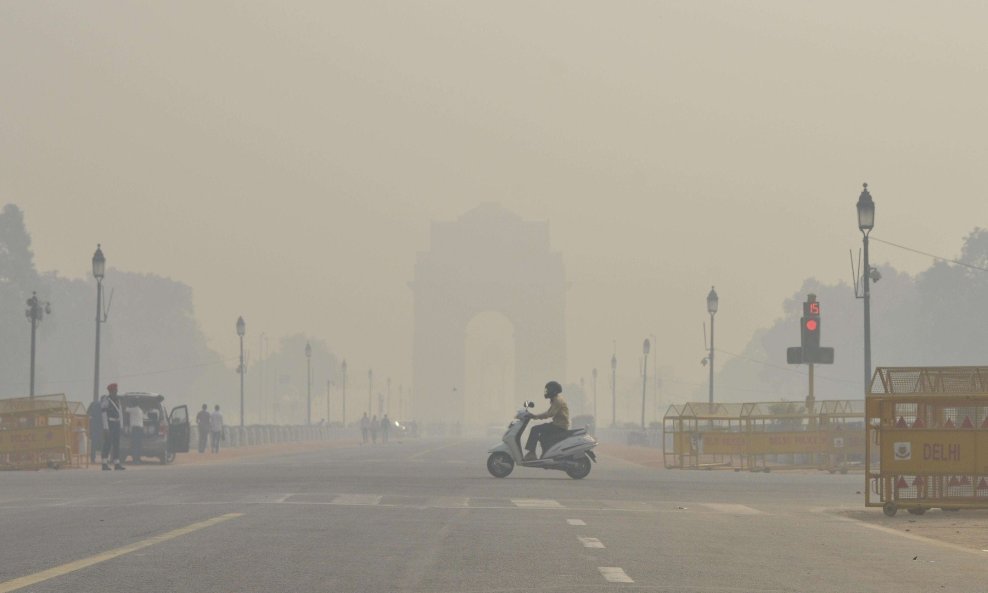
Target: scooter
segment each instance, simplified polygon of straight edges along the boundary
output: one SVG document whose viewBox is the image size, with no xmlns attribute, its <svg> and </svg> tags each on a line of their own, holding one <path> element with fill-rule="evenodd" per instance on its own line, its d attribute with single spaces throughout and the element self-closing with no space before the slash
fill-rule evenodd
<svg viewBox="0 0 988 593">
<path fill-rule="evenodd" d="M 520 439 L 533 416 L 529 410 L 535 406 L 534 401 L 523 402 L 523 407 L 518 410 L 502 438 L 502 442 L 488 451 L 490 454 L 487 461 L 487 467 L 492 476 L 499 478 L 507 477 L 513 470 L 515 465 L 565 471 L 572 479 L 582 479 L 589 474 L 592 466 L 591 461 L 596 462 L 596 457 L 592 449 L 597 446 L 597 441 L 587 433 L 586 427 L 568 431 L 562 439 L 546 447 L 541 458 L 529 461 L 524 461 Z"/>
</svg>

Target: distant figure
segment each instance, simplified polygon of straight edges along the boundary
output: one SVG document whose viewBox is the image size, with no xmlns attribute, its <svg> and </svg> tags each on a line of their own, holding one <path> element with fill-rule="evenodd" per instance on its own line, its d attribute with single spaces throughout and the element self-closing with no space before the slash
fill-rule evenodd
<svg viewBox="0 0 988 593">
<path fill-rule="evenodd" d="M 204 452 L 207 446 L 209 435 L 211 431 L 211 416 L 208 410 L 208 406 L 204 403 L 201 410 L 196 417 L 196 421 L 198 432 L 198 440 L 199 438 L 198 450 L 200 454 Z"/>
<path fill-rule="evenodd" d="M 90 453 L 90 463 L 95 464 L 97 451 L 102 449 L 103 433 L 103 429 L 101 407 L 101 401 L 97 400 L 92 402 L 89 406 L 87 412 L 89 419 Z"/>
<path fill-rule="evenodd" d="M 387 444 L 389 439 L 390 421 L 387 414 L 385 413 L 380 422 L 380 427 L 382 435 L 382 442 Z"/>
<path fill-rule="evenodd" d="M 377 440 L 377 436 L 379 428 L 379 423 L 378 419 L 375 414 L 370 421 L 370 428 L 372 443 L 376 444 Z"/>
<path fill-rule="evenodd" d="M 220 448 L 220 442 L 223 437 L 223 431 L 224 427 L 223 422 L 223 416 L 220 411 L 220 407 L 217 403 L 214 410 L 210 415 L 211 453 L 218 453 Z"/>
<path fill-rule="evenodd" d="M 130 435 L 131 457 L 134 463 L 139 463 L 142 455 L 142 450 L 144 434 L 144 413 L 142 409 L 135 401 L 134 404 L 126 409 L 127 423 L 125 431 Z"/>
<path fill-rule="evenodd" d="M 362 444 L 368 444 L 368 437 L 370 422 L 366 412 L 362 416 L 360 423 L 362 438 Z"/>
<path fill-rule="evenodd" d="M 112 457 L 115 470 L 125 470 L 120 461 L 120 454 L 119 449 L 122 418 L 123 414 L 117 393 L 118 386 L 115 382 L 107 385 L 108 395 L 103 397 L 100 404 L 102 425 L 104 434 L 103 443 L 101 454 L 102 468 L 105 471 L 111 470 L 109 462 Z"/>
</svg>

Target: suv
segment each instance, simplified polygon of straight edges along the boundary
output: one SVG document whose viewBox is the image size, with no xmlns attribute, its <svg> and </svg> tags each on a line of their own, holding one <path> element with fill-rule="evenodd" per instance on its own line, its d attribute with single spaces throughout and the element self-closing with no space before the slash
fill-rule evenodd
<svg viewBox="0 0 988 593">
<path fill-rule="evenodd" d="M 141 408 L 144 418 L 144 435 L 142 443 L 141 457 L 157 457 L 162 464 L 172 463 L 176 453 L 189 451 L 190 431 L 188 408 L 184 405 L 173 408 L 169 414 L 163 404 L 164 396 L 155 393 L 129 392 L 119 396 L 121 407 L 124 413 L 123 427 L 130 426 L 126 411 L 136 405 Z M 131 454 L 131 437 L 128 430 L 120 434 L 120 452 L 122 460 Z M 134 459 L 138 463 L 141 459 Z"/>
</svg>

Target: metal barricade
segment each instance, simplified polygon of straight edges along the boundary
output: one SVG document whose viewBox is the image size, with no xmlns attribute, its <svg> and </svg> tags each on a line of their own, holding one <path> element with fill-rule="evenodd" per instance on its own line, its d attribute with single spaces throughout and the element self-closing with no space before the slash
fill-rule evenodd
<svg viewBox="0 0 988 593">
<path fill-rule="evenodd" d="M 665 468 L 693 469 L 734 468 L 741 467 L 744 442 L 740 415 L 743 404 L 713 404 L 702 402 L 693 402 L 680 405 L 671 405 L 663 419 L 663 453 Z"/>
<path fill-rule="evenodd" d="M 866 398 L 866 506 L 881 506 L 886 515 L 894 516 L 900 507 L 913 514 L 922 514 L 929 509 L 988 508 L 988 367 L 879 367 L 874 373 Z"/>
<path fill-rule="evenodd" d="M 0 400 L 0 469 L 26 469 L 78 467 L 88 462 L 86 451 L 86 438 L 80 438 L 79 430 L 85 431 L 86 424 L 84 408 L 79 404 L 67 402 L 63 394 L 15 398 Z"/>
</svg>

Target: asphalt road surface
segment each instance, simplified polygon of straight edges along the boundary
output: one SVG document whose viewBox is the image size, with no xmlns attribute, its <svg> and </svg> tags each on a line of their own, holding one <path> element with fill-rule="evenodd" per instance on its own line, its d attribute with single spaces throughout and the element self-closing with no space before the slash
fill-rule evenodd
<svg viewBox="0 0 988 593">
<path fill-rule="evenodd" d="M 71 470 L 0 473 L 0 591 L 59 592 L 438 592 L 608 591 L 731 592 L 988 592 L 984 551 L 940 542 L 845 517 L 839 510 L 862 510 L 862 476 L 808 472 L 755 474 L 720 471 L 677 471 L 646 468 L 603 453 L 587 479 L 574 481 L 561 472 L 518 468 L 506 479 L 493 479 L 485 469 L 487 441 L 422 440 L 373 446 L 357 446 L 229 460 L 221 463 L 137 467 L 121 472 Z"/>
</svg>

